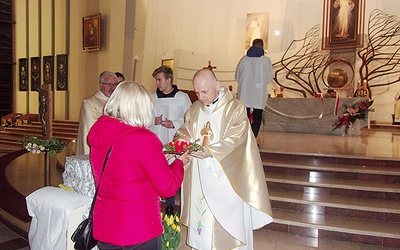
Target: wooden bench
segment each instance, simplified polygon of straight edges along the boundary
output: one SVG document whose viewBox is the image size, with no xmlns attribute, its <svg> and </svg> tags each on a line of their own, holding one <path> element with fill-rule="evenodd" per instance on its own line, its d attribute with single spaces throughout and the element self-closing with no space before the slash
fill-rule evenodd
<svg viewBox="0 0 400 250">
<path fill-rule="evenodd" d="M 23 115 L 20 113 L 11 113 L 9 114 L 8 114 L 4 116 L 2 116 L 1 121 L 1 125 L 2 127 L 7 126 L 14 126 L 16 122 L 16 119 L 20 117 L 21 116 Z"/>
<path fill-rule="evenodd" d="M 32 121 L 38 121 L 38 114 L 26 114 L 21 116 L 16 119 L 16 126 L 28 125 L 32 123 Z"/>
</svg>

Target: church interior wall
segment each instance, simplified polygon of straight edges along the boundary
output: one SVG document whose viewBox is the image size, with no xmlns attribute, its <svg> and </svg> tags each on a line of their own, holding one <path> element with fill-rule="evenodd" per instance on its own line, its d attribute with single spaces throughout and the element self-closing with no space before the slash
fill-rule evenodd
<svg viewBox="0 0 400 250">
<path fill-rule="evenodd" d="M 91 95 L 98 90 L 98 75 L 102 70 L 122 71 L 128 80 L 135 80 L 146 86 L 150 91 L 154 91 L 155 84 L 151 74 L 156 67 L 160 66 L 163 59 L 174 59 L 174 67 L 176 82 L 184 89 L 192 88 L 190 80 L 195 70 L 208 65 L 208 61 L 218 68 L 214 70 L 224 86 L 233 85 L 235 89 L 234 72 L 238 61 L 245 52 L 246 13 L 269 13 L 268 54 L 273 63 L 279 61 L 291 41 L 302 38 L 307 31 L 317 24 L 322 26 L 323 12 L 323 0 L 286 0 L 282 1 L 264 0 L 236 1 L 224 0 L 214 1 L 180 0 L 174 1 L 152 0 L 115 0 L 111 1 L 105 0 L 33 0 L 31 1 L 15 1 L 16 9 L 16 58 L 33 57 L 39 55 L 46 56 L 50 48 L 54 48 L 54 54 L 68 54 L 69 65 L 68 84 L 68 91 L 54 91 L 55 119 L 78 120 L 80 105 L 83 99 Z M 82 17 L 101 12 L 102 18 L 102 47 L 100 51 L 82 52 Z M 393 98 L 400 84 L 374 90 L 375 112 L 370 114 L 373 120 L 389 122 L 393 107 Z M 25 113 L 30 112 L 37 113 L 37 93 L 33 91 L 19 92 L 17 82 L 19 77 L 15 77 L 15 111 Z M 395 0 L 367 0 L 364 19 L 367 22 L 370 11 L 377 8 L 394 15 L 400 16 L 400 2 Z M 51 17 L 48 9 L 53 1 L 55 5 L 54 34 L 47 30 L 52 28 L 47 19 Z M 39 1 L 42 7 L 41 42 L 39 38 Z M 271 84 L 270 89 L 277 86 Z M 54 35 L 54 45 L 51 38 Z"/>
</svg>

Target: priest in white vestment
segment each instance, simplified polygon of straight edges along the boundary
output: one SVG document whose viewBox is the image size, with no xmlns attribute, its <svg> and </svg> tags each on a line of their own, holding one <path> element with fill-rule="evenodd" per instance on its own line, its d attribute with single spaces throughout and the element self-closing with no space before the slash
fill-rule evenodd
<svg viewBox="0 0 400 250">
<path fill-rule="evenodd" d="M 118 85 L 118 80 L 116 75 L 112 72 L 109 71 L 105 71 L 100 74 L 99 79 L 99 86 L 100 90 L 93 95 L 87 98 L 83 101 L 81 105 L 79 123 L 77 139 L 75 153 L 76 156 L 83 155 L 88 155 L 90 150 L 89 146 L 87 142 L 87 136 L 92 126 L 103 113 L 104 106 L 110 96 Z"/>
<path fill-rule="evenodd" d="M 272 222 L 272 214 L 266 182 L 259 150 L 254 136 L 251 129 L 245 106 L 239 101 L 225 88 L 220 88 L 220 84 L 211 70 L 203 69 L 195 73 L 193 80 L 193 87 L 199 99 L 188 110 L 185 116 L 185 123 L 178 131 L 179 138 L 195 140 L 200 137 L 205 149 L 201 152 L 192 152 L 193 159 L 185 171 L 182 193 L 181 217 L 182 225 L 188 229 L 186 244 L 195 249 L 253 249 L 253 230 L 260 228 L 267 224 Z"/>
</svg>

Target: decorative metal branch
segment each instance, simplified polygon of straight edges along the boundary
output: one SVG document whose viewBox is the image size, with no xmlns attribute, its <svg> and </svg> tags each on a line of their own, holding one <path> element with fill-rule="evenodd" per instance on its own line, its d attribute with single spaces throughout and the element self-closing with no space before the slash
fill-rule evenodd
<svg viewBox="0 0 400 250">
<path fill-rule="evenodd" d="M 387 14 L 380 10 L 376 9 L 371 12 L 368 23 L 368 28 L 367 45 L 362 49 L 357 52 L 358 57 L 360 58 L 362 63 L 359 69 L 360 81 L 367 81 L 367 87 L 369 95 L 369 98 L 372 98 L 372 93 L 371 88 L 391 85 L 400 81 L 400 22 L 396 16 Z M 389 82 L 382 83 L 377 80 L 383 76 L 387 76 L 388 74 L 398 76 L 395 78 L 389 79 Z"/>
<path fill-rule="evenodd" d="M 321 42 L 319 37 L 320 35 L 320 30 L 319 25 L 315 25 L 306 33 L 304 38 L 297 40 L 293 40 L 287 49 L 279 62 L 273 64 L 275 71 L 274 79 L 277 84 L 293 91 L 302 93 L 303 97 L 307 97 L 307 94 L 313 96 L 317 93 L 320 93 L 322 88 L 319 86 L 325 82 L 320 80 L 324 66 L 333 58 L 327 51 L 321 51 L 320 46 Z M 284 81 L 294 82 L 297 87 L 287 87 L 281 83 L 281 79 Z M 294 48 L 300 47 L 297 51 Z"/>
</svg>

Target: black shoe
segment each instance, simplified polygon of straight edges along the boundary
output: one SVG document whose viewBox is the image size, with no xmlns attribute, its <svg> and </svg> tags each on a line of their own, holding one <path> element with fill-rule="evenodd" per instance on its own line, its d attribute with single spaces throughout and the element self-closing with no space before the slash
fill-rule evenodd
<svg viewBox="0 0 400 250">
<path fill-rule="evenodd" d="M 165 214 L 169 215 L 173 215 L 174 213 L 174 207 L 172 206 L 167 206 L 165 210 Z"/>
</svg>

